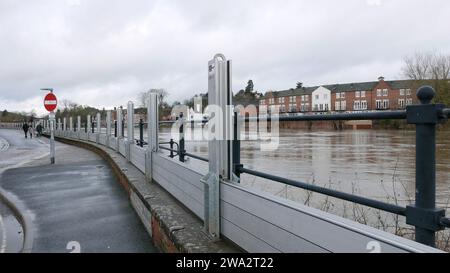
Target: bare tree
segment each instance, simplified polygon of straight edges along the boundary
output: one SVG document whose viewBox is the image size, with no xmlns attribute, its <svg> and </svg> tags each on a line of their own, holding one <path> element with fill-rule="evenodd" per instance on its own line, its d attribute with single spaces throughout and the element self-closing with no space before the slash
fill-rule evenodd
<svg viewBox="0 0 450 273">
<path fill-rule="evenodd" d="M 159 95 L 160 101 L 161 103 L 165 102 L 166 96 L 167 98 L 168 92 L 164 89 L 148 89 L 150 90 L 139 93 L 138 98 L 139 101 L 142 107 L 146 107 L 147 106 L 148 98 L 149 98 L 151 93 L 153 92 L 157 92 Z"/>
<path fill-rule="evenodd" d="M 403 74 L 408 78 L 415 81 L 411 88 L 416 90 L 420 85 L 427 84 L 431 85 L 436 90 L 437 94 L 434 101 L 442 103 L 450 104 L 450 55 L 445 55 L 441 53 L 431 52 L 426 53 L 417 53 L 413 56 L 404 57 L 404 65 L 402 69 Z"/>
</svg>

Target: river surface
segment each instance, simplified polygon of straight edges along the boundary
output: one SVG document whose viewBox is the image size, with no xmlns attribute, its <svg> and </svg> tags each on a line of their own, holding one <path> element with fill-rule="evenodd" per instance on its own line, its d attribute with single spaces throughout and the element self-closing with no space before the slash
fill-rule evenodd
<svg viewBox="0 0 450 273">
<path fill-rule="evenodd" d="M 261 151 L 260 147 L 261 141 L 241 141 L 241 162 L 247 168 L 326 187 L 400 205 L 405 205 L 413 202 L 415 189 L 415 132 L 398 130 L 355 130 L 333 131 L 316 131 L 280 129 L 278 148 L 272 151 Z M 318 194 L 312 194 L 307 191 L 249 175 L 244 174 L 241 178 L 243 185 L 256 188 L 273 194 L 339 214 L 345 214 L 342 201 L 333 201 Z M 450 191 L 450 131 L 440 131 L 437 135 L 437 173 L 436 177 L 437 187 L 437 202 L 439 207 L 449 207 Z M 191 153 L 208 158 L 208 147 L 206 141 L 186 141 L 186 150 Z M 160 133 L 160 141 L 168 141 L 171 136 L 169 128 L 161 128 Z M 191 164 L 205 165 L 205 163 L 192 159 Z"/>
</svg>

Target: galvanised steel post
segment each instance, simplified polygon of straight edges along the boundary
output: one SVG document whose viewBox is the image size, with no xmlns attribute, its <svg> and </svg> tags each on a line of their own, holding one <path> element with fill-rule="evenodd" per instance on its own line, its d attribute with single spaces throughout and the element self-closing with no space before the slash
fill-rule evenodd
<svg viewBox="0 0 450 273">
<path fill-rule="evenodd" d="M 78 138 L 80 138 L 81 128 L 81 116 L 77 116 L 77 126 Z"/>
<path fill-rule="evenodd" d="M 185 139 L 184 126 L 184 122 L 183 113 L 181 112 L 179 116 L 179 120 L 181 124 L 179 128 L 179 161 L 184 162 L 185 162 Z"/>
<path fill-rule="evenodd" d="M 118 136 L 116 140 L 116 151 L 120 152 L 120 139 L 122 139 L 124 135 L 123 134 L 123 125 L 122 120 L 123 122 L 122 110 L 122 106 L 117 108 L 117 132 Z"/>
<path fill-rule="evenodd" d="M 131 160 L 131 146 L 134 145 L 134 105 L 132 101 L 129 101 L 127 107 L 127 141 L 126 145 L 127 149 L 126 152 L 127 158 L 130 162 Z"/>
<path fill-rule="evenodd" d="M 109 109 L 106 113 L 106 144 L 109 148 L 110 144 L 110 140 L 111 128 L 111 112 Z"/>
<path fill-rule="evenodd" d="M 73 118 L 71 117 L 69 117 L 69 128 L 70 132 L 73 132 L 74 131 L 73 122 Z"/>
<path fill-rule="evenodd" d="M 98 113 L 96 115 L 96 122 L 97 132 L 96 139 L 96 143 L 99 143 L 100 141 L 101 125 L 101 115 L 102 114 Z"/>
<path fill-rule="evenodd" d="M 91 132 L 91 115 L 87 115 L 86 128 L 86 130 L 88 133 Z M 89 140 L 89 135 L 88 138 Z"/>
<path fill-rule="evenodd" d="M 406 217 L 406 223 L 415 226 L 415 240 L 420 243 L 435 247 L 435 232 L 444 229 L 440 222 L 441 218 L 445 216 L 445 210 L 435 208 L 436 192 L 436 126 L 439 122 L 441 109 L 445 107 L 440 104 L 430 104 L 435 95 L 434 89 L 429 86 L 425 86 L 418 89 L 417 96 L 421 103 L 420 105 L 407 106 L 407 119 L 408 123 L 416 125 L 416 165 L 415 206 L 407 206 Z"/>
<path fill-rule="evenodd" d="M 159 146 L 158 136 L 159 122 L 159 94 L 155 92 L 151 92 L 149 97 L 147 101 L 148 102 L 147 107 L 147 141 L 148 145 L 145 154 L 145 174 L 148 181 L 152 183 L 152 166 L 153 154 L 158 152 Z"/>
</svg>

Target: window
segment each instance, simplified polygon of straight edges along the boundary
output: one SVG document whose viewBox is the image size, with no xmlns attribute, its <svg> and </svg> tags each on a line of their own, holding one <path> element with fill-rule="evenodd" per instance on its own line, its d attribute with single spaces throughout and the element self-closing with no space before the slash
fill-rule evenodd
<svg viewBox="0 0 450 273">
<path fill-rule="evenodd" d="M 383 89 L 383 96 L 388 96 L 388 89 Z"/>
<path fill-rule="evenodd" d="M 289 107 L 289 111 L 292 112 L 296 112 L 297 111 L 296 104 L 290 104 Z"/>
<path fill-rule="evenodd" d="M 328 95 L 327 94 L 323 94 L 323 98 L 326 99 L 328 99 Z"/>
<path fill-rule="evenodd" d="M 309 100 L 309 96 L 307 95 L 302 95 L 302 96 L 301 100 L 306 102 L 307 101 Z"/>
<path fill-rule="evenodd" d="M 336 93 L 336 99 L 340 99 L 340 93 Z"/>
<path fill-rule="evenodd" d="M 360 97 L 360 92 L 358 91 L 355 92 L 355 97 L 358 98 Z"/>
<path fill-rule="evenodd" d="M 285 111 L 286 113 L 285 105 L 281 105 L 280 108 L 280 112 L 284 113 Z"/>
<path fill-rule="evenodd" d="M 361 98 L 365 97 L 366 93 L 366 91 L 361 91 Z"/>
<path fill-rule="evenodd" d="M 407 98 L 409 99 L 406 99 L 406 105 L 412 105 L 413 104 L 413 100 L 411 98 Z"/>
<path fill-rule="evenodd" d="M 302 103 L 301 106 L 300 111 L 305 112 L 309 111 L 309 103 Z"/>
<path fill-rule="evenodd" d="M 376 109 L 382 109 L 382 101 L 380 100 L 376 100 Z"/>
<path fill-rule="evenodd" d="M 290 99 L 290 103 L 295 103 L 296 101 L 296 96 L 291 96 Z"/>
<path fill-rule="evenodd" d="M 278 100 L 279 103 L 284 103 L 285 102 L 285 98 L 284 97 L 280 97 Z"/>
<path fill-rule="evenodd" d="M 381 89 L 377 89 L 377 95 L 378 97 L 382 95 L 382 90 Z"/>
<path fill-rule="evenodd" d="M 345 97 L 345 93 L 343 92 L 341 92 L 341 99 L 344 99 Z"/>
<path fill-rule="evenodd" d="M 274 98 L 270 98 L 269 100 L 269 104 L 274 104 Z"/>
<path fill-rule="evenodd" d="M 261 100 L 260 103 L 260 105 L 264 105 L 265 104 L 265 100 Z"/>
<path fill-rule="evenodd" d="M 405 107 L 405 100 L 403 99 L 399 99 L 398 102 L 398 107 L 402 109 Z"/>
<path fill-rule="evenodd" d="M 322 104 L 319 105 L 319 110 L 322 111 L 324 110 L 324 105 Z"/>
<path fill-rule="evenodd" d="M 406 95 L 409 96 L 411 95 L 411 89 L 407 89 L 406 91 Z"/>
<path fill-rule="evenodd" d="M 315 99 L 318 100 L 319 99 L 319 95 L 315 95 Z"/>
<path fill-rule="evenodd" d="M 389 100 L 383 100 L 383 109 L 389 109 Z"/>
<path fill-rule="evenodd" d="M 405 94 L 405 89 L 400 89 L 400 96 L 404 96 Z"/>
<path fill-rule="evenodd" d="M 346 101 L 341 101 L 341 110 L 344 110 L 342 111 L 346 110 Z"/>
<path fill-rule="evenodd" d="M 354 101 L 354 104 L 353 109 L 356 110 L 360 110 L 360 101 Z"/>
<path fill-rule="evenodd" d="M 360 108 L 360 110 L 367 110 L 367 101 L 361 101 Z"/>
<path fill-rule="evenodd" d="M 325 110 L 324 108 L 325 111 L 329 111 L 329 104 L 325 104 L 324 107 L 325 105 Z"/>
<path fill-rule="evenodd" d="M 340 107 L 340 102 L 335 102 L 335 109 L 336 111 L 340 111 L 341 110 Z"/>
</svg>

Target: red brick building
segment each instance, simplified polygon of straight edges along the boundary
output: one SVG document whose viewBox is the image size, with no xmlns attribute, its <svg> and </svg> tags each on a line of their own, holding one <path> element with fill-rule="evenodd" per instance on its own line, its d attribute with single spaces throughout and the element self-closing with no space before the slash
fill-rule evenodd
<svg viewBox="0 0 450 273">
<path fill-rule="evenodd" d="M 378 81 L 357 83 L 338 84 L 309 87 L 303 87 L 299 89 L 293 89 L 282 91 L 268 91 L 260 100 L 260 107 L 263 113 L 265 108 L 269 110 L 275 106 L 279 107 L 281 113 L 331 112 L 373 111 L 378 110 L 383 111 L 404 109 L 407 105 L 419 103 L 413 91 L 414 82 L 409 80 L 391 81 L 387 81 L 381 76 Z"/>
</svg>

